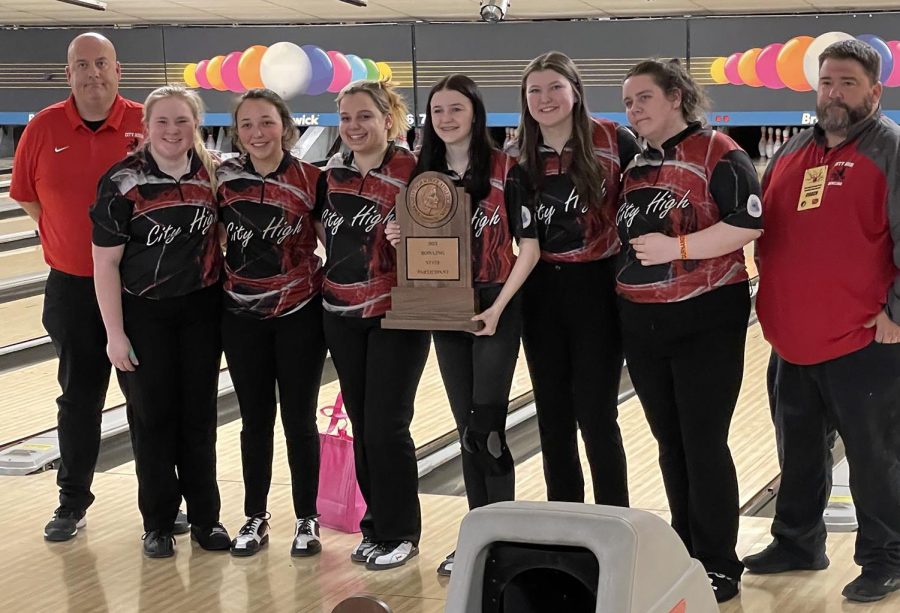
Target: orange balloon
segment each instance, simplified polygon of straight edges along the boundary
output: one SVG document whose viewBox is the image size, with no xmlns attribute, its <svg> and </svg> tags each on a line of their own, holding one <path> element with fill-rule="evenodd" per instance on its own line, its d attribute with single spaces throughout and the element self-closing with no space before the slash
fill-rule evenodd
<svg viewBox="0 0 900 613">
<path fill-rule="evenodd" d="M 208 80 L 213 87 L 215 89 L 219 91 L 227 91 L 227 87 L 222 79 L 221 70 L 225 57 L 221 55 L 219 55 L 210 59 L 206 72 Z"/>
<path fill-rule="evenodd" d="M 761 48 L 753 48 L 746 51 L 741 57 L 738 63 L 738 72 L 745 84 L 754 87 L 762 87 L 763 83 L 759 77 L 756 70 L 756 62 L 762 50 Z"/>
<path fill-rule="evenodd" d="M 196 88 L 200 87 L 198 82 L 195 76 L 195 72 L 197 68 L 197 63 L 188 63 L 185 67 L 183 73 L 183 80 L 188 87 L 192 88 Z"/>
<path fill-rule="evenodd" d="M 777 55 L 776 62 L 776 71 L 779 77 L 787 87 L 794 91 L 803 92 L 813 90 L 806 78 L 804 70 L 804 57 L 807 50 L 815 38 L 808 36 L 798 36 L 788 41 Z"/>
<path fill-rule="evenodd" d="M 710 67 L 710 75 L 715 83 L 724 85 L 729 83 L 724 69 L 727 58 L 725 57 L 717 57 L 712 63 Z"/>
<path fill-rule="evenodd" d="M 260 76 L 260 62 L 268 47 L 260 45 L 254 45 L 243 52 L 238 64 L 238 77 L 246 89 L 265 88 Z"/>
</svg>

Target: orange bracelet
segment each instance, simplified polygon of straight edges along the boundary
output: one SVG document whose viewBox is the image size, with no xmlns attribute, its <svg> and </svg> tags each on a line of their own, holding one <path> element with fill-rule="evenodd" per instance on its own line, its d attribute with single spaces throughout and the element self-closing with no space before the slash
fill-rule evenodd
<svg viewBox="0 0 900 613">
<path fill-rule="evenodd" d="M 680 250 L 680 255 L 682 260 L 688 260 L 688 254 L 686 244 L 686 235 L 679 235 L 678 238 Z"/>
</svg>

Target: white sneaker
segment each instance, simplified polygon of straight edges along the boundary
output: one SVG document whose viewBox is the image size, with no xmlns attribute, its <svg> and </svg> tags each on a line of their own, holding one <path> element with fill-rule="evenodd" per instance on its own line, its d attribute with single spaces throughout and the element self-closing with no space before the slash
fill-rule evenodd
<svg viewBox="0 0 900 613">
<path fill-rule="evenodd" d="M 352 550 L 350 555 L 351 561 L 361 563 L 366 563 L 370 555 L 377 545 L 367 536 L 363 536 L 361 542 Z"/>
<path fill-rule="evenodd" d="M 267 520 L 271 517 L 268 513 L 263 513 L 248 518 L 236 536 L 232 541 L 230 551 L 232 555 L 242 557 L 247 556 L 251 556 L 258 552 L 269 541 L 269 524 Z"/>
<path fill-rule="evenodd" d="M 403 565 L 411 558 L 418 554 L 418 547 L 409 541 L 380 542 L 372 552 L 367 560 L 366 567 L 369 570 L 384 570 L 398 567 Z"/>
<path fill-rule="evenodd" d="M 311 556 L 319 553 L 322 549 L 319 534 L 319 523 L 315 517 L 297 519 L 295 533 L 291 549 L 291 556 L 298 557 L 302 557 Z"/>
</svg>

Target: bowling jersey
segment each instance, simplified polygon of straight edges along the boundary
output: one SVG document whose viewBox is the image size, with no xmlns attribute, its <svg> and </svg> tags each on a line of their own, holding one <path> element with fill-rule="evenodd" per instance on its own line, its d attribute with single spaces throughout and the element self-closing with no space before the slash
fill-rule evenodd
<svg viewBox="0 0 900 613">
<path fill-rule="evenodd" d="M 602 186 L 603 200 L 599 204 L 582 201 L 568 172 L 573 156 L 572 141 L 566 144 L 560 154 L 547 145 L 538 145 L 544 172 L 534 205 L 534 216 L 541 247 L 541 259 L 550 262 L 590 262 L 615 255 L 620 248 L 615 226 L 615 212 L 619 196 L 621 171 L 640 150 L 630 131 L 614 122 L 603 119 L 594 119 L 592 132 L 594 152 L 604 171 L 604 178 Z"/>
<path fill-rule="evenodd" d="M 690 123 L 687 128 L 664 143 L 661 151 L 648 147 L 627 167 L 623 177 L 621 202 L 616 217 L 620 239 L 623 246 L 618 262 L 617 292 L 630 301 L 660 303 L 680 301 L 700 295 L 719 287 L 748 280 L 742 248 L 715 258 L 696 260 L 675 260 L 666 264 L 644 266 L 637 258 L 630 240 L 649 233 L 660 233 L 672 237 L 694 233 L 722 221 L 738 228 L 762 229 L 760 189 L 756 171 L 749 157 L 731 138 L 698 123 Z M 690 240 L 687 245 L 690 256 Z"/>
<path fill-rule="evenodd" d="M 323 307 L 330 312 L 343 316 L 360 317 L 380 317 L 389 309 L 391 304 L 391 288 L 396 285 L 396 252 L 384 234 L 386 223 L 395 218 L 395 202 L 397 195 L 407 184 L 417 161 L 411 152 L 390 144 L 380 166 L 363 175 L 355 165 L 352 154 L 337 154 L 329 160 L 319 180 L 314 214 L 324 227 L 326 252 L 325 273 L 322 289 Z"/>
<path fill-rule="evenodd" d="M 473 286 L 480 287 L 505 283 L 515 263 L 515 257 L 512 247 L 512 239 L 537 238 L 533 214 L 527 194 L 519 193 L 524 182 L 518 176 L 525 171 L 510 157 L 498 150 L 493 150 L 491 155 L 490 190 L 482 200 L 472 206 L 471 226 L 472 230 Z M 445 165 L 440 170 L 452 178 L 457 186 L 463 187 L 471 175 L 468 171 L 463 178 Z"/>
<path fill-rule="evenodd" d="M 320 170 L 285 151 L 279 167 L 265 177 L 257 173 L 247 155 L 227 160 L 217 170 L 219 215 L 226 231 L 225 282 L 226 308 L 236 313 L 261 318 L 276 317 L 296 312 L 321 290 L 322 276 L 322 262 L 315 252 L 317 240 L 311 214 L 315 207 L 315 196 Z"/>
<path fill-rule="evenodd" d="M 760 279 L 756 310 L 765 336 L 779 355 L 789 362 L 802 365 L 815 364 L 852 353 L 874 342 L 875 328 L 864 328 L 883 308 L 896 324 L 900 321 L 900 127 L 881 113 L 852 127 L 845 141 L 830 149 L 819 125 L 800 133 L 783 146 L 770 163 L 763 180 L 763 205 L 767 230 L 757 243 Z"/>
<path fill-rule="evenodd" d="M 41 206 L 39 230 L 44 258 L 51 268 L 73 275 L 89 277 L 94 275 L 91 252 L 91 222 L 88 211 L 96 196 L 98 178 L 114 164 L 136 149 L 143 140 L 142 105 L 117 95 L 104 122 L 94 131 L 88 127 L 78 113 L 74 98 L 70 95 L 65 101 L 54 104 L 41 111 L 28 123 L 16 149 L 9 197 L 20 202 L 39 202 Z"/>
<path fill-rule="evenodd" d="M 152 299 L 164 299 L 188 294 L 217 282 L 221 271 L 222 256 L 216 232 L 217 207 L 209 176 L 198 156 L 192 152 L 190 168 L 187 174 L 177 179 L 162 172 L 146 147 L 116 164 L 101 178 L 96 201 L 89 211 L 93 224 L 93 243 L 102 247 L 126 246 L 119 266 L 123 292 Z"/>
</svg>

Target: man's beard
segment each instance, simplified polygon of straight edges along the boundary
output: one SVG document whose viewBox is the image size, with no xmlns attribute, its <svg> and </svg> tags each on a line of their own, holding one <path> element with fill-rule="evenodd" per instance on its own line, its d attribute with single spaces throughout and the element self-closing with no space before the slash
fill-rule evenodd
<svg viewBox="0 0 900 613">
<path fill-rule="evenodd" d="M 818 124 L 827 132 L 837 134 L 846 134 L 850 128 L 868 117 L 874 108 L 874 101 L 872 96 L 867 96 L 859 107 L 850 107 L 837 99 L 822 105 L 817 105 Z"/>
</svg>

